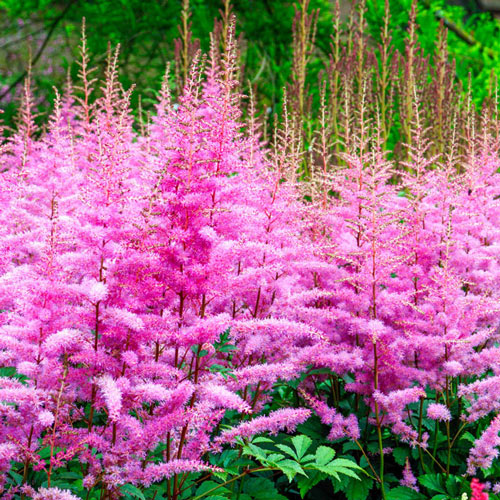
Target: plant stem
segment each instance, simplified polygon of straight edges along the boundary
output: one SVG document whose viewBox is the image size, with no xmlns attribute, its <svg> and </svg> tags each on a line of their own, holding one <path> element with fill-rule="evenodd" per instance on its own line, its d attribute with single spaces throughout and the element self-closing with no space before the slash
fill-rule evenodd
<svg viewBox="0 0 500 500">
<path fill-rule="evenodd" d="M 379 449 L 380 457 L 380 471 L 379 475 L 382 497 L 385 500 L 386 496 L 384 482 L 384 459 L 383 444 L 381 424 L 380 413 L 378 402 L 375 400 L 374 404 L 375 406 L 375 412 L 377 431 Z M 376 340 L 373 344 L 374 360 L 374 389 L 378 391 L 378 360 L 377 345 Z"/>
</svg>

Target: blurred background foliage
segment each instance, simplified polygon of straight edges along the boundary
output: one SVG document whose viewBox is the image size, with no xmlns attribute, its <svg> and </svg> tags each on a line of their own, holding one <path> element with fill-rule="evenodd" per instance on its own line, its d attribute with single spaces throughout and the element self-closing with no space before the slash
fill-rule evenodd
<svg viewBox="0 0 500 500">
<path fill-rule="evenodd" d="M 158 87 L 167 62 L 175 59 L 175 42 L 182 24 L 182 0 L 0 0 L 0 107 L 4 109 L 3 118 L 8 126 L 13 121 L 30 58 L 38 109 L 43 114 L 49 110 L 54 86 L 62 89 L 68 72 L 74 80 L 78 69 L 76 64 L 82 19 L 87 19 L 87 33 L 91 62 L 102 73 L 105 69 L 107 44 L 120 45 L 121 81 L 126 88 L 135 83 L 134 108 L 141 95 L 143 107 L 147 109 Z M 430 55 L 435 51 L 438 28 L 441 21 L 448 27 L 448 50 L 457 61 L 456 76 L 467 89 L 469 75 L 475 99 L 480 101 L 487 96 L 500 72 L 500 49 L 499 24 L 490 10 L 486 10 L 480 1 L 418 0 L 419 41 L 425 53 Z M 237 31 L 240 36 L 241 57 L 244 70 L 242 81 L 256 87 L 258 108 L 272 116 L 281 109 L 282 90 L 289 78 L 292 64 L 292 26 L 295 9 L 294 2 L 285 0 L 232 0 L 231 8 L 237 19 Z M 334 7 L 333 0 L 310 0 L 309 11 L 319 10 L 315 47 L 308 66 L 307 82 L 316 102 L 319 89 L 317 78 L 329 57 Z M 202 49 L 207 51 L 214 20 L 224 16 L 223 0 L 190 0 L 190 11 L 193 39 L 198 39 Z M 390 0 L 392 44 L 403 51 L 412 0 Z M 367 38 L 375 46 L 379 41 L 384 15 L 384 0 L 366 0 Z M 351 1 L 340 0 L 341 20 L 349 24 Z"/>
</svg>

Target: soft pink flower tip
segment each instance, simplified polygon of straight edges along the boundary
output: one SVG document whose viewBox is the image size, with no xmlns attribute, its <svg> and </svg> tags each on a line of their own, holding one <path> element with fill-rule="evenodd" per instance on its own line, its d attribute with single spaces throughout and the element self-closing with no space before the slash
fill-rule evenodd
<svg viewBox="0 0 500 500">
<path fill-rule="evenodd" d="M 427 417 L 433 420 L 446 421 L 451 421 L 451 415 L 449 409 L 444 405 L 436 403 L 431 403 L 427 408 Z"/>
</svg>

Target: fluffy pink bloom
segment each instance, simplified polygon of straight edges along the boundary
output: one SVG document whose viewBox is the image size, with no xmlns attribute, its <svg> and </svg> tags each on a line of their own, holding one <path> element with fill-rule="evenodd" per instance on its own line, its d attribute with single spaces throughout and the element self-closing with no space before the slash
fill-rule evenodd
<svg viewBox="0 0 500 500">
<path fill-rule="evenodd" d="M 488 469 L 492 464 L 494 459 L 496 459 L 500 453 L 498 448 L 500 445 L 500 415 L 497 415 L 483 433 L 479 439 L 475 441 L 474 445 L 467 460 L 468 468 L 467 470 L 470 475 L 474 475 L 477 467 Z"/>
<path fill-rule="evenodd" d="M 319 417 L 322 423 L 331 426 L 331 429 L 328 436 L 328 440 L 336 440 L 347 436 L 353 439 L 359 439 L 360 435 L 360 431 L 358 421 L 356 415 L 352 414 L 346 417 L 340 414 L 333 408 L 329 408 L 327 404 L 308 394 L 304 390 L 300 390 L 300 393 Z"/>
<path fill-rule="evenodd" d="M 141 483 L 147 486 L 152 483 L 161 481 L 166 478 L 167 479 L 176 474 L 179 474 L 184 472 L 215 471 L 221 471 L 223 470 L 200 461 L 175 459 L 165 463 L 148 465 L 143 472 L 143 476 Z"/>
<path fill-rule="evenodd" d="M 98 381 L 98 385 L 102 392 L 108 411 L 109 417 L 111 421 L 117 421 L 119 417 L 122 406 L 122 392 L 119 388 L 115 380 L 114 380 L 108 375 L 103 375 Z"/>
<path fill-rule="evenodd" d="M 284 408 L 273 412 L 267 416 L 261 416 L 240 424 L 237 427 L 223 431 L 220 436 L 215 440 L 216 444 L 225 443 L 230 443 L 236 437 L 250 437 L 253 435 L 268 432 L 272 434 L 277 434 L 278 432 L 286 429 L 289 432 L 293 431 L 297 425 L 304 422 L 311 414 L 309 410 L 305 409 L 293 409 Z"/>
<path fill-rule="evenodd" d="M 430 403 L 427 408 L 427 417 L 433 420 L 446 421 L 451 421 L 451 415 L 449 410 L 444 404 Z"/>
<path fill-rule="evenodd" d="M 250 405 L 241 399 L 238 395 L 221 385 L 217 385 L 213 383 L 208 383 L 203 386 L 202 391 L 203 391 L 205 400 L 216 407 L 228 408 L 238 410 L 245 413 L 251 411 Z"/>
<path fill-rule="evenodd" d="M 414 489 L 415 491 L 419 491 L 419 489 L 417 485 L 417 479 L 414 475 L 412 471 L 408 457 L 407 456 L 405 466 L 403 470 L 403 477 L 400 482 L 401 485 L 410 488 Z"/>
<path fill-rule="evenodd" d="M 51 426 L 53 424 L 54 420 L 54 416 L 51 411 L 46 410 L 41 412 L 40 412 L 38 416 L 38 420 L 42 426 L 47 427 Z"/>
<path fill-rule="evenodd" d="M 243 121 L 232 30 L 225 37 L 226 54 L 213 50 L 206 66 L 196 57 L 174 104 L 166 74 L 152 120 L 138 133 L 130 107 L 131 93 L 118 84 L 117 55 L 110 57 L 103 85 L 95 100 L 84 52 L 79 93 L 57 97 L 47 127 L 37 128 L 29 78 L 24 87 L 19 126 L 0 148 L 0 368 L 17 369 L 17 375 L 0 377 L 0 473 L 7 475 L 14 462 L 42 471 L 41 449 L 53 444 L 52 473 L 74 458 L 85 465 L 87 486 L 100 482 L 111 491 L 128 482 L 144 486 L 186 472 L 206 470 L 206 454 L 262 432 L 292 431 L 312 414 L 306 408 L 283 408 L 264 415 L 277 381 L 301 378 L 300 399 L 329 427 L 328 439 L 358 439 L 362 435 L 356 414 L 347 412 L 340 399 L 355 394 L 356 407 L 366 409 L 367 434 L 377 426 L 414 446 L 426 446 L 429 435 L 415 429 L 422 407 L 432 419 L 451 421 L 449 409 L 428 399 L 427 388 L 440 396 L 461 380 L 458 396 L 468 399 L 462 419 L 469 424 L 500 410 L 500 306 L 500 181 L 496 122 L 481 124 L 481 133 L 467 132 L 459 155 L 435 154 L 416 107 L 405 163 L 378 143 L 374 100 L 362 101 L 370 115 L 369 128 L 359 115 L 339 109 L 349 133 L 330 151 L 325 143 L 322 166 L 318 172 L 316 141 L 311 139 L 311 157 L 303 157 L 301 137 L 286 115 L 277 130 L 275 148 L 262 144 L 254 116 Z M 468 468 L 488 467 L 497 456 L 499 425 L 497 416 L 471 449 Z M 150 462 L 168 443 L 171 461 Z M 408 464 L 403 474 L 404 485 L 416 486 Z M 346 63 L 342 83 L 348 91 L 351 64 Z M 226 412 L 232 417 L 231 428 L 224 428 Z"/>
<path fill-rule="evenodd" d="M 62 490 L 56 487 L 52 488 L 41 488 L 32 496 L 33 500 L 75 500 L 79 498 L 73 494 L 68 490 Z"/>
</svg>

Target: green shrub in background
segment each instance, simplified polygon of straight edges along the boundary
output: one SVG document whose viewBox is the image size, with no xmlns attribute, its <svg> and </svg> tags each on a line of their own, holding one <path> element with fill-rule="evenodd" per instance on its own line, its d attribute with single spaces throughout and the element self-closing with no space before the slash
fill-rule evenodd
<svg viewBox="0 0 500 500">
<path fill-rule="evenodd" d="M 456 60 L 456 77 L 462 82 L 464 89 L 468 87 L 469 74 L 471 79 L 472 93 L 477 104 L 490 94 L 493 84 L 500 74 L 500 54 L 499 23 L 490 13 L 448 4 L 447 0 L 424 0 L 418 3 L 417 21 L 419 25 L 418 40 L 425 53 L 430 56 L 435 52 L 439 26 L 441 22 L 448 28 L 447 44 L 450 57 Z M 412 0 L 390 0 L 390 5 L 392 40 L 395 47 L 403 52 L 407 26 Z M 376 0 L 367 0 L 367 18 L 371 37 L 378 41 L 383 24 L 384 12 L 384 3 Z"/>
<path fill-rule="evenodd" d="M 40 111 L 46 112 L 52 97 L 52 86 L 62 86 L 68 70 L 75 78 L 78 41 L 82 18 L 93 19 L 88 29 L 89 52 L 94 55 L 91 63 L 103 72 L 106 59 L 103 49 L 109 41 L 112 45 L 121 44 L 121 83 L 128 88 L 133 82 L 137 87 L 132 104 L 137 108 L 139 95 L 147 98 L 155 89 L 166 64 L 175 57 L 175 39 L 179 37 L 179 27 L 182 23 L 182 2 L 161 0 L 96 0 L 92 1 L 70 0 L 64 1 L 44 0 L 1 0 L 0 6 L 0 106 L 5 110 L 4 119 L 7 123 L 12 121 L 16 108 L 15 99 L 25 74 L 30 49 L 33 63 L 32 75 L 38 92 Z M 268 110 L 270 116 L 281 109 L 282 90 L 289 78 L 292 64 L 292 26 L 294 15 L 294 2 L 287 0 L 234 0 L 229 7 L 238 19 L 238 31 L 241 36 L 241 54 L 244 70 L 243 81 L 256 87 L 259 108 Z M 418 40 L 426 54 L 435 52 L 437 34 L 441 20 L 448 28 L 448 49 L 451 56 L 457 59 L 456 75 L 466 89 L 470 72 L 474 98 L 479 102 L 490 93 L 492 77 L 497 77 L 500 66 L 500 41 L 498 37 L 498 22 L 488 13 L 479 13 L 450 5 L 444 0 L 426 0 L 420 3 L 417 18 L 419 25 Z M 310 60 L 307 78 L 316 107 L 319 102 L 317 78 L 328 57 L 334 2 L 329 0 L 311 0 L 307 8 L 312 12 L 319 8 L 314 51 Z M 191 0 L 189 8 L 193 39 L 198 39 L 203 50 L 209 47 L 209 33 L 214 29 L 214 20 L 224 15 L 225 6 L 221 0 Z M 392 42 L 395 48 L 403 50 L 411 4 L 411 0 L 390 0 Z M 368 35 L 374 44 L 379 41 L 384 15 L 384 1 L 367 0 Z M 340 1 L 343 20 L 348 21 L 349 1 Z"/>
</svg>

